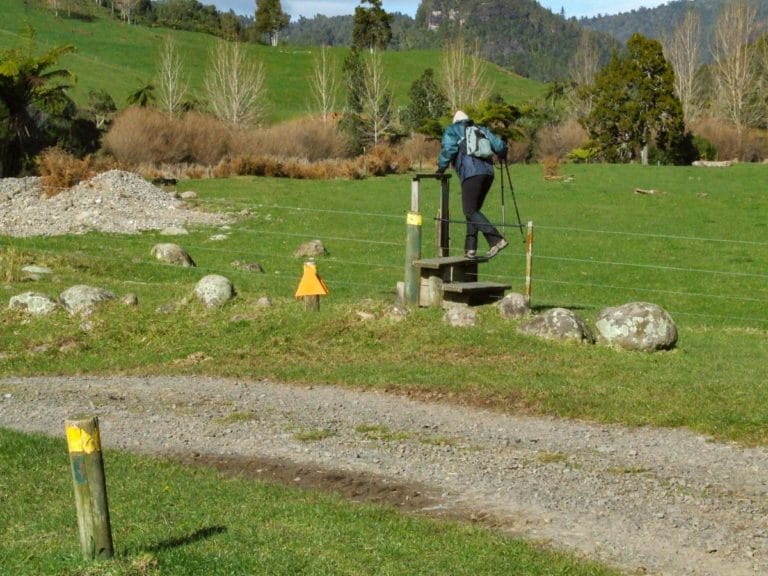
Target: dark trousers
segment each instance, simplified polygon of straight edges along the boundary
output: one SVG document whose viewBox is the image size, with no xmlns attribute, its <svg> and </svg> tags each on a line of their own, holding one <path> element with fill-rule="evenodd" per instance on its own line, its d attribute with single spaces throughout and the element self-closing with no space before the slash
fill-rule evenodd
<svg viewBox="0 0 768 576">
<path fill-rule="evenodd" d="M 504 238 L 480 210 L 494 180 L 493 175 L 478 175 L 469 178 L 462 183 L 462 208 L 467 221 L 467 227 L 465 243 L 465 250 L 477 250 L 477 243 L 478 231 L 482 233 L 490 247 L 495 245 Z"/>
</svg>

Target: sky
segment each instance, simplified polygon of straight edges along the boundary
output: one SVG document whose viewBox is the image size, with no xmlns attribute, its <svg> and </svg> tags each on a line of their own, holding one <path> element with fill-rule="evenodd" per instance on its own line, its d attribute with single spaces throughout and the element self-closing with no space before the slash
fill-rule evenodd
<svg viewBox="0 0 768 576">
<path fill-rule="evenodd" d="M 615 14 L 621 12 L 625 12 L 642 7 L 652 8 L 666 3 L 662 1 L 634 0 L 539 0 L 540 4 L 556 13 L 564 9 L 566 17 L 576 17 Z M 295 20 L 300 16 L 311 18 L 318 14 L 329 16 L 348 14 L 353 14 L 355 7 L 360 5 L 359 0 L 316 0 L 312 1 L 298 0 L 281 0 L 282 9 Z M 201 4 L 212 4 L 222 11 L 232 10 L 236 13 L 251 15 L 255 13 L 255 0 L 201 0 Z M 383 0 L 382 5 L 387 12 L 399 12 L 413 17 L 419 4 L 417 1 Z"/>
</svg>

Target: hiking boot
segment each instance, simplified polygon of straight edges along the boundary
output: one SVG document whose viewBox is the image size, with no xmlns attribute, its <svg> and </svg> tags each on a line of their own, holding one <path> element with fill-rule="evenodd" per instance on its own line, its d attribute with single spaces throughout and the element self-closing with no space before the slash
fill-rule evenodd
<svg viewBox="0 0 768 576">
<path fill-rule="evenodd" d="M 490 259 L 497 255 L 500 251 L 507 247 L 509 244 L 507 240 L 502 238 L 499 242 L 490 248 L 486 254 L 486 258 Z"/>
<path fill-rule="evenodd" d="M 477 254 L 476 250 L 466 250 L 465 255 L 466 259 L 477 259 Z"/>
</svg>

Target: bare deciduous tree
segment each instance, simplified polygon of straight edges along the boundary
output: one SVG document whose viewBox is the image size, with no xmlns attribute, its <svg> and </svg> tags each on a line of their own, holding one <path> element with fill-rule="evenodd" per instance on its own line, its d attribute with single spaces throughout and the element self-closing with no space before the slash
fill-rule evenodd
<svg viewBox="0 0 768 576">
<path fill-rule="evenodd" d="M 115 4 L 119 7 L 121 16 L 122 19 L 130 25 L 132 22 L 132 14 L 134 9 L 138 4 L 140 0 L 115 0 L 113 3 L 113 9 Z"/>
<path fill-rule="evenodd" d="M 570 61 L 570 77 L 573 87 L 568 96 L 569 107 L 576 118 L 587 118 L 592 110 L 592 99 L 591 92 L 585 89 L 592 85 L 600 67 L 599 54 L 591 32 L 586 29 L 582 31 L 577 49 Z"/>
<path fill-rule="evenodd" d="M 265 74 L 263 64 L 248 57 L 242 44 L 220 41 L 210 50 L 209 61 L 204 80 L 204 84 L 210 107 L 215 116 L 235 126 L 247 126 L 257 124 L 264 113 L 264 88 Z"/>
<path fill-rule="evenodd" d="M 676 94 L 680 100 L 683 107 L 684 116 L 687 121 L 694 119 L 699 113 L 698 100 L 700 89 L 697 71 L 701 61 L 700 49 L 701 33 L 701 19 L 698 13 L 693 10 L 689 10 L 681 24 L 674 31 L 671 37 L 666 39 L 663 44 L 665 56 L 672 66 L 675 73 L 674 85 Z"/>
<path fill-rule="evenodd" d="M 759 82 L 755 48 L 749 44 L 754 40 L 756 29 L 756 9 L 752 3 L 747 0 L 735 0 L 726 3 L 715 27 L 715 39 L 712 51 L 713 59 L 713 74 L 716 88 L 718 112 L 735 126 L 741 136 L 745 129 L 756 122 L 762 114 L 762 108 L 757 106 Z"/>
<path fill-rule="evenodd" d="M 490 96 L 493 86 L 486 80 L 484 64 L 479 55 L 479 45 L 468 48 L 461 37 L 444 48 L 442 58 L 442 86 L 450 108 L 456 110 L 464 108 L 473 107 Z"/>
<path fill-rule="evenodd" d="M 374 145 L 378 144 L 391 129 L 393 125 L 392 93 L 384 73 L 382 59 L 380 50 L 374 49 L 365 62 L 364 75 L 364 84 L 362 96 L 363 112 L 363 117 L 367 125 L 369 138 Z"/>
<path fill-rule="evenodd" d="M 334 63 L 329 55 L 329 50 L 326 45 L 322 45 L 319 52 L 315 53 L 313 60 L 313 71 L 310 81 L 313 99 L 322 116 L 323 123 L 327 123 L 328 119 L 335 109 L 337 93 L 339 82 Z"/>
<path fill-rule="evenodd" d="M 158 86 L 158 98 L 160 106 L 171 118 L 177 115 L 182 109 L 189 85 L 189 79 L 184 70 L 184 66 L 174 37 L 169 35 L 165 39 L 161 50 Z"/>
</svg>

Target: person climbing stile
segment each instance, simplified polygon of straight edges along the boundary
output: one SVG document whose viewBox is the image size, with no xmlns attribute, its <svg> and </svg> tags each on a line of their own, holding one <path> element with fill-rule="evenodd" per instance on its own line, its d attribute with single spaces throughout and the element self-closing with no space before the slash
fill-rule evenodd
<svg viewBox="0 0 768 576">
<path fill-rule="evenodd" d="M 489 249 L 485 256 L 490 259 L 508 246 L 508 242 L 481 211 L 485 199 L 494 180 L 493 154 L 502 161 L 506 160 L 507 152 L 506 143 L 489 129 L 475 124 L 463 111 L 459 110 L 454 114 L 453 121 L 443 132 L 436 174 L 443 174 L 449 166 L 453 165 L 461 182 L 462 206 L 467 222 L 465 245 L 465 257 L 470 258 L 477 258 L 478 231 L 482 233 L 489 245 Z"/>
</svg>

